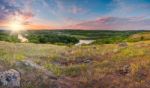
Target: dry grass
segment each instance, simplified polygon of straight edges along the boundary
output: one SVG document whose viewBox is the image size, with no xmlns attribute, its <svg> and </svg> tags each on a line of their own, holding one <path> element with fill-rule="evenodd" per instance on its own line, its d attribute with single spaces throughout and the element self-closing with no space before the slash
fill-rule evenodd
<svg viewBox="0 0 150 88">
<path fill-rule="evenodd" d="M 31 60 L 39 65 L 44 67 L 50 71 L 52 71 L 55 75 L 59 77 L 63 77 L 63 79 L 60 79 L 56 82 L 60 83 L 57 85 L 73 88 L 150 88 L 149 82 L 150 78 L 150 74 L 149 76 L 150 70 L 150 41 L 142 41 L 144 42 L 128 43 L 128 46 L 124 47 L 119 46 L 116 44 L 97 45 L 75 46 L 61 46 L 46 44 L 28 44 L 0 42 L 0 58 L 1 64 L 0 69 L 4 69 L 13 68 L 17 69 L 23 73 L 23 84 L 22 84 L 24 88 L 46 88 L 51 85 L 49 84 L 52 82 L 49 78 L 45 78 L 44 74 L 37 70 L 32 68 L 28 68 L 24 67 L 22 68 L 15 66 L 16 62 L 24 60 Z M 29 83 L 26 81 L 30 81 Z"/>
</svg>

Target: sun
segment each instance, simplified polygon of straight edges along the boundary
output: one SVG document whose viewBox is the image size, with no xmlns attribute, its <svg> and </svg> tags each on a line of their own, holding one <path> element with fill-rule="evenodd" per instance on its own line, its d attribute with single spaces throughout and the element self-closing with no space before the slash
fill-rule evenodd
<svg viewBox="0 0 150 88">
<path fill-rule="evenodd" d="M 9 24 L 11 25 L 9 26 L 11 30 L 12 31 L 16 32 L 20 31 L 24 28 L 22 24 L 18 21 L 15 21 Z"/>
<path fill-rule="evenodd" d="M 25 28 L 23 24 L 23 21 L 21 17 L 14 17 L 13 19 L 12 17 L 12 21 L 11 19 L 8 25 L 8 29 L 12 32 L 14 33 L 18 33 L 24 30 Z"/>
</svg>

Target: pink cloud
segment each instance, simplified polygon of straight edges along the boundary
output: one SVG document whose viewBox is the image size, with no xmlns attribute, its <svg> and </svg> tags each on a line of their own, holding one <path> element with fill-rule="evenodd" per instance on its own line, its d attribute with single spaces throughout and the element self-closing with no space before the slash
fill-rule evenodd
<svg viewBox="0 0 150 88">
<path fill-rule="evenodd" d="M 29 11 L 30 12 L 22 12 L 22 16 L 23 16 L 25 20 L 29 19 L 34 17 L 34 14 L 33 13 Z"/>
<path fill-rule="evenodd" d="M 150 20 L 144 20 L 143 17 L 131 17 L 127 18 L 111 17 L 102 17 L 100 18 L 92 21 L 88 21 L 80 23 L 75 25 L 68 26 L 65 28 L 74 29 L 79 29 L 94 30 L 94 29 L 97 30 L 95 29 L 100 30 L 136 30 L 143 29 L 145 30 L 150 29 Z"/>
</svg>

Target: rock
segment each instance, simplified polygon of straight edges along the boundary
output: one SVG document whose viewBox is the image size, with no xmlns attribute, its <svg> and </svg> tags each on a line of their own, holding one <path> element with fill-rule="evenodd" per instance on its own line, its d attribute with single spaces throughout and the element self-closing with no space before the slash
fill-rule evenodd
<svg viewBox="0 0 150 88">
<path fill-rule="evenodd" d="M 118 46 L 123 47 L 127 47 L 129 45 L 125 42 L 121 43 L 119 43 Z"/>
<path fill-rule="evenodd" d="M 5 88 L 5 87 L 10 88 L 20 88 L 20 82 L 21 78 L 20 77 L 20 73 L 17 71 L 13 69 L 10 69 L 10 70 L 2 72 L 0 72 L 0 87 Z"/>
<path fill-rule="evenodd" d="M 37 64 L 30 60 L 24 60 L 22 61 L 16 62 L 16 66 L 19 66 L 17 67 L 21 66 L 33 68 L 38 69 L 42 68 Z"/>
<path fill-rule="evenodd" d="M 41 66 L 30 60 L 22 60 L 24 61 L 16 62 L 16 66 L 18 67 L 22 67 L 22 66 L 26 67 L 33 68 L 42 72 L 47 76 L 52 79 L 57 80 L 57 77 L 50 71 L 46 69 L 42 66 Z"/>
<path fill-rule="evenodd" d="M 81 57 L 82 58 L 78 58 L 75 60 L 76 64 L 89 63 L 91 63 L 93 60 L 90 58 L 85 58 L 85 59 Z"/>
<path fill-rule="evenodd" d="M 130 71 L 130 65 L 125 65 L 120 69 L 119 70 L 119 74 L 122 75 L 127 75 Z"/>
<path fill-rule="evenodd" d="M 82 62 L 86 63 L 91 63 L 93 61 L 91 59 L 87 59 Z"/>
</svg>

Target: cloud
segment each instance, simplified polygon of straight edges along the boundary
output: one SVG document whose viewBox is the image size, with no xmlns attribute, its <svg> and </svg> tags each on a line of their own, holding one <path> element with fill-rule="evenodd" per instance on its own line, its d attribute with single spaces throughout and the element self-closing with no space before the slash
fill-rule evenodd
<svg viewBox="0 0 150 88">
<path fill-rule="evenodd" d="M 150 8 L 150 4 L 149 3 L 137 2 L 138 0 L 137 1 L 135 0 L 136 1 L 132 0 L 135 2 L 133 3 L 132 1 L 128 0 L 113 0 L 113 1 L 110 5 L 109 3 L 109 8 L 113 8 L 114 9 L 107 14 L 109 16 L 127 17 L 136 16 L 146 16 L 150 15 L 149 8 Z"/>
<path fill-rule="evenodd" d="M 7 20 L 9 16 L 19 15 L 17 14 L 24 16 L 26 17 L 24 18 L 29 18 L 34 16 L 31 10 L 26 11 L 28 10 L 24 7 L 27 6 L 29 7 L 30 6 L 26 3 L 30 0 L 25 1 L 27 2 L 22 1 L 21 0 L 22 4 L 20 5 L 15 4 L 19 1 L 17 0 L 0 0 L 0 20 L 2 21 L 3 20 Z M 25 4 L 23 5 L 22 6 L 23 3 Z"/>
<path fill-rule="evenodd" d="M 30 24 L 32 23 L 25 25 L 26 28 L 30 30 L 30 29 L 35 30 L 48 29 L 54 29 L 55 27 L 44 24 Z"/>
<path fill-rule="evenodd" d="M 112 6 L 113 10 L 108 13 L 109 16 L 113 16 L 126 17 L 134 11 L 135 7 L 132 6 L 126 3 L 125 1 L 121 0 L 113 0 L 113 1 L 110 5 L 110 9 Z"/>
<path fill-rule="evenodd" d="M 34 17 L 34 14 L 32 12 L 28 11 L 24 12 L 22 12 L 21 15 L 23 16 L 24 20 L 27 20 Z"/>
<path fill-rule="evenodd" d="M 71 11 L 72 14 L 79 14 L 85 11 L 84 9 L 76 6 L 72 6 Z"/>
<path fill-rule="evenodd" d="M 25 0 L 27 1 L 19 0 L 0 0 L 0 28 L 4 29 L 7 28 L 9 21 L 12 21 L 13 18 L 20 17 L 23 19 L 23 23 L 25 24 L 28 23 L 29 19 L 33 18 L 34 15 L 30 7 L 31 2 L 32 3 L 31 1 L 33 0 Z"/>
<path fill-rule="evenodd" d="M 7 16 L 12 15 L 16 13 L 20 13 L 20 12 L 19 8 L 13 5 L 12 6 L 12 1 L 6 0 L 0 0 L 0 20 L 3 20 L 7 18 Z"/>
<path fill-rule="evenodd" d="M 93 29 L 97 30 L 95 29 L 102 30 L 141 30 L 139 29 L 145 30 L 149 30 L 150 28 L 150 19 L 144 19 L 140 17 L 131 17 L 127 18 L 113 17 L 101 17 L 101 18 L 96 20 L 84 22 L 79 24 L 73 25 L 66 27 L 69 29 L 87 29 L 91 30 L 91 29 L 95 30 Z"/>
<path fill-rule="evenodd" d="M 77 5 L 77 4 L 71 2 L 71 4 L 69 1 L 63 0 L 51 0 L 53 1 L 45 0 L 41 0 L 41 3 L 43 3 L 43 5 L 45 8 L 49 8 L 50 9 L 46 11 L 50 13 L 55 17 L 57 18 L 55 19 L 59 19 L 56 21 L 60 21 L 57 23 L 62 23 L 59 25 L 66 25 L 71 24 L 75 22 L 78 22 L 76 21 L 81 19 L 77 18 L 81 15 L 85 14 L 87 11 L 86 9 L 82 8 L 82 7 Z"/>
</svg>

